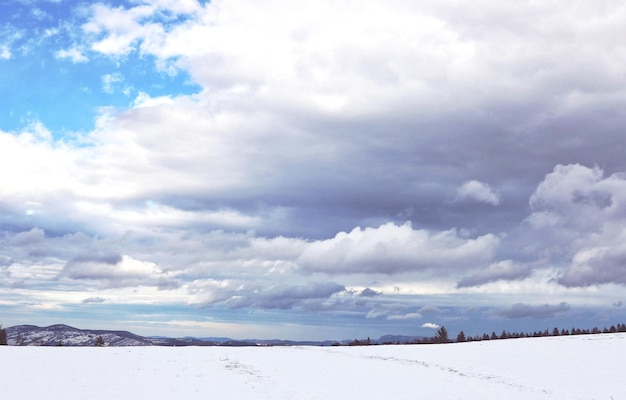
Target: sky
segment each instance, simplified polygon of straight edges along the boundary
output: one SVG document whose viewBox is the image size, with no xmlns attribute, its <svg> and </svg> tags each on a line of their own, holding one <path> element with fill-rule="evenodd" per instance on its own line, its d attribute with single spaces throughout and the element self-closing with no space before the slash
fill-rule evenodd
<svg viewBox="0 0 626 400">
<path fill-rule="evenodd" d="M 610 0 L 501 3 L 497 1 L 349 0 L 307 2 L 234 0 L 137 0 L 94 3 L 59 0 L 1 1 L 0 39 L 0 322 L 4 325 L 65 323 L 82 328 L 123 329 L 146 335 L 252 338 L 337 339 L 398 334 L 431 336 L 439 326 L 469 334 L 609 325 L 626 321 L 626 165 L 625 150 L 626 106 L 626 5 Z"/>
</svg>

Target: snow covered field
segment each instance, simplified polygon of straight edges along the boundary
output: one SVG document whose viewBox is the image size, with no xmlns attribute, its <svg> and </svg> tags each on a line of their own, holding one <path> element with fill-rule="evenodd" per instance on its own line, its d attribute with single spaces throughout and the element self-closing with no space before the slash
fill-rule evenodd
<svg viewBox="0 0 626 400">
<path fill-rule="evenodd" d="M 550 399 L 573 400 L 577 399 L 626 400 L 626 334 L 590 335 L 502 340 L 455 344 L 352 347 L 122 347 L 97 348 L 91 347 L 0 347 L 0 360 L 2 364 L 2 397 L 13 399 L 61 398 L 68 399 L 176 399 L 283 400 L 344 399 L 479 400 Z"/>
</svg>

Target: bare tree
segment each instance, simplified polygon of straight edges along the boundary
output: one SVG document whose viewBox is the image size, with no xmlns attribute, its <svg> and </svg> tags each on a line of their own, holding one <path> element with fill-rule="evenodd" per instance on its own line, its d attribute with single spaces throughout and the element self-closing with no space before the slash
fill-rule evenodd
<svg viewBox="0 0 626 400">
<path fill-rule="evenodd" d="M 97 336 L 95 340 L 95 343 L 94 343 L 96 347 L 103 347 L 105 346 L 105 342 L 103 337 L 101 336 Z"/>
</svg>

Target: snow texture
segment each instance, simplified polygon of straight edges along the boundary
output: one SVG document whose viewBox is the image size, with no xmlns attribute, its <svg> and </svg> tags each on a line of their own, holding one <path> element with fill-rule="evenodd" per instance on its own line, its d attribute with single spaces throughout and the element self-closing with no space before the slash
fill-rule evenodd
<svg viewBox="0 0 626 400">
<path fill-rule="evenodd" d="M 517 339 L 436 345 L 410 345 L 350 347 L 139 347 L 0 347 L 2 365 L 3 397 L 15 399 L 54 398 L 81 399 L 222 399 L 309 400 L 332 399 L 403 399 L 472 400 L 587 399 L 610 400 L 626 399 L 626 386 L 624 382 L 623 358 L 626 353 L 626 333 Z"/>
</svg>

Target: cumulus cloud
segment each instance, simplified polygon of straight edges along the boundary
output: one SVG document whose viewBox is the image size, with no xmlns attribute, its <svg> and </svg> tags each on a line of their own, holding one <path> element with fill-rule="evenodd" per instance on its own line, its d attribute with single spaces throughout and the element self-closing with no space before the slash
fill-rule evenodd
<svg viewBox="0 0 626 400">
<path fill-rule="evenodd" d="M 527 219 L 527 224 L 542 235 L 544 252 L 553 258 L 560 257 L 566 264 L 564 271 L 558 280 L 561 285 L 572 287 L 611 283 L 626 284 L 626 249 L 623 244 L 626 236 L 626 178 L 621 172 L 605 177 L 603 170 L 598 167 L 588 167 L 577 164 L 557 165 L 538 186 L 529 201 L 534 213 Z"/>
<path fill-rule="evenodd" d="M 611 246 L 585 247 L 577 252 L 564 273 L 557 281 L 563 285 L 570 287 L 577 287 L 611 283 L 626 285 L 626 246 L 621 243 L 616 243 Z"/>
<path fill-rule="evenodd" d="M 532 305 L 520 303 L 516 303 L 509 308 L 497 311 L 497 315 L 513 319 L 526 318 L 541 319 L 550 318 L 560 314 L 562 314 L 570 310 L 571 308 L 567 303 L 563 302 L 556 305 L 545 304 L 541 305 Z"/>
<path fill-rule="evenodd" d="M 488 184 L 476 180 L 472 180 L 465 183 L 457 189 L 457 201 L 463 200 L 467 200 L 487 203 L 496 206 L 500 203 L 500 197 L 498 193 L 491 188 Z"/>
<path fill-rule="evenodd" d="M 439 329 L 440 326 L 434 323 L 431 323 L 430 322 L 422 324 L 421 328 L 434 329 Z"/>
<path fill-rule="evenodd" d="M 402 225 L 388 223 L 375 228 L 356 228 L 350 232 L 341 232 L 331 239 L 313 242 L 306 248 L 298 259 L 299 265 L 306 271 L 314 271 L 330 273 L 372 273 L 391 274 L 409 271 L 422 271 L 429 270 L 444 274 L 450 270 L 455 270 L 488 261 L 492 258 L 500 240 L 495 235 L 489 234 L 472 239 L 462 237 L 454 230 L 440 232 L 432 234 L 425 230 L 414 230 L 409 222 Z"/>
</svg>

